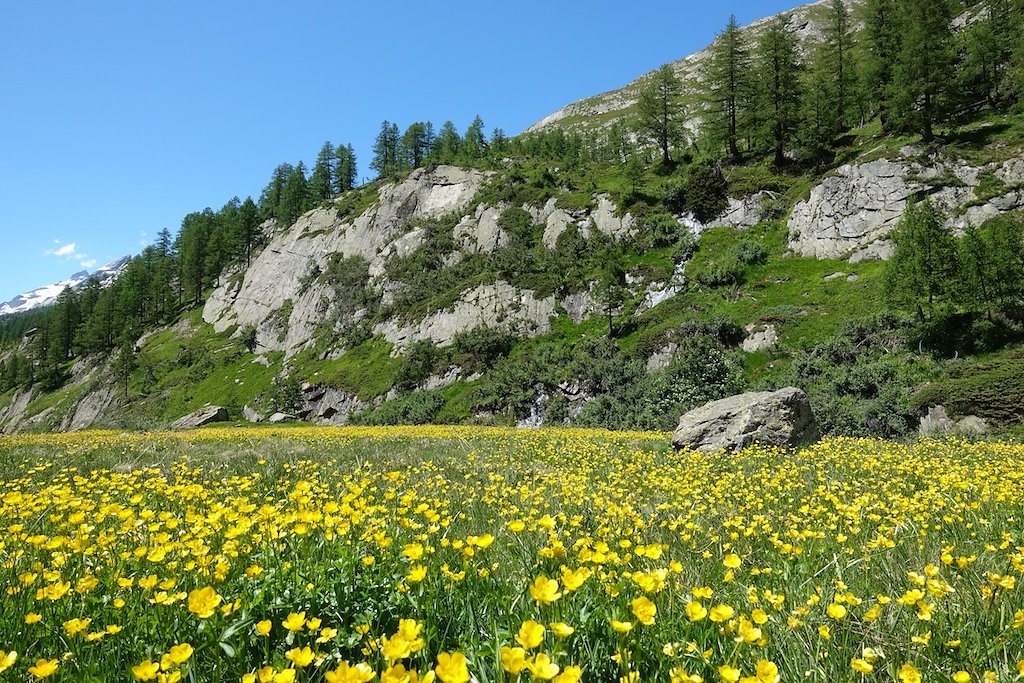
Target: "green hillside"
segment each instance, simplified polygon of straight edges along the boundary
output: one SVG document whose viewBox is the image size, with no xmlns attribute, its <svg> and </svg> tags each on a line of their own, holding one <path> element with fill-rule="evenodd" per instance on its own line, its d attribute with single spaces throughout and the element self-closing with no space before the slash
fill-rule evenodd
<svg viewBox="0 0 1024 683">
<path fill-rule="evenodd" d="M 585 128 L 554 124 L 511 138 L 477 120 L 462 134 L 451 125 L 382 123 L 371 165 L 379 180 L 356 188 L 352 147 L 325 143 L 309 174 L 302 163 L 278 166 L 260 197 L 188 214 L 175 237 L 164 231 L 114 285 L 66 292 L 49 311 L 0 321 L 0 428 L 11 431 L 164 425 L 206 404 L 224 405 L 233 421 L 280 412 L 317 422 L 559 424 L 623 428 L 671 428 L 683 411 L 733 392 L 793 385 L 805 387 L 824 433 L 895 436 L 911 434 L 928 406 L 943 402 L 955 416 L 976 414 L 1009 431 L 1023 420 L 1019 363 L 1024 295 L 1024 184 L 1017 166 L 1024 157 L 1023 52 L 1012 36 L 1024 20 L 1021 2 L 934 3 L 868 0 L 851 12 L 839 1 L 811 7 L 815 31 L 798 30 L 785 14 L 743 31 L 731 23 L 701 58 L 701 77 L 666 66 L 641 81 L 628 114 Z M 853 220 L 874 179 L 855 175 L 879 161 L 898 168 L 904 217 L 867 241 L 811 254 L 795 218 L 828 191 L 845 192 L 844 220 Z M 276 254 L 302 248 L 309 257 L 295 287 L 265 263 Z M 438 172 L 458 177 L 467 197 L 434 208 L 426 198 Z M 888 261 L 857 256 L 866 249 L 885 249 Z M 739 226 L 726 219 L 738 206 L 749 219 Z"/>
</svg>

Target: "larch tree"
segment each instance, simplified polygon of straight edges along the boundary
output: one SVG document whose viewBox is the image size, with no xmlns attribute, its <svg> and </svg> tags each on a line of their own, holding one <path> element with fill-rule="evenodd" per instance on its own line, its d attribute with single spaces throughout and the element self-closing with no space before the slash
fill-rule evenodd
<svg viewBox="0 0 1024 683">
<path fill-rule="evenodd" d="M 374 156 L 370 164 L 370 168 L 377 172 L 377 178 L 383 178 L 397 172 L 401 169 L 400 149 L 401 141 L 397 124 L 386 121 L 382 122 L 380 130 L 375 140 L 373 151 Z"/>
<path fill-rule="evenodd" d="M 337 194 L 353 189 L 356 185 L 357 173 L 357 161 L 354 149 L 350 143 L 346 145 L 339 145 L 335 150 L 336 165 L 335 168 L 335 189 Z"/>
<path fill-rule="evenodd" d="M 661 152 L 663 165 L 668 166 L 672 164 L 671 149 L 683 140 L 683 130 L 682 126 L 683 110 L 679 102 L 682 86 L 672 67 L 667 64 L 657 69 L 644 84 L 639 94 L 637 105 L 636 129 L 639 135 L 659 148 Z"/>
<path fill-rule="evenodd" d="M 724 143 L 732 159 L 738 159 L 740 155 L 738 141 L 742 136 L 741 126 L 744 120 L 744 107 L 750 103 L 751 86 L 750 77 L 750 55 L 734 14 L 724 30 L 717 36 L 710 49 L 710 55 L 705 64 L 703 76 L 706 111 L 705 115 L 712 137 Z"/>
<path fill-rule="evenodd" d="M 861 72 L 864 92 L 871 100 L 873 110 L 879 114 L 883 128 L 887 133 L 891 130 L 889 98 L 893 85 L 894 66 L 900 51 L 902 33 L 898 13 L 897 0 L 867 0 L 862 9 L 862 30 L 859 43 L 860 51 Z"/>
<path fill-rule="evenodd" d="M 955 15 L 952 0 L 899 0 L 902 38 L 894 70 L 891 92 L 892 115 L 898 130 L 919 133 L 926 143 L 934 140 L 934 127 L 943 120 L 950 110 L 953 97 L 954 72 L 957 56 L 951 22 Z"/>
<path fill-rule="evenodd" d="M 318 153 L 309 182 L 309 190 L 312 202 L 318 204 L 330 199 L 334 195 L 336 158 L 334 152 L 334 147 L 330 141 L 325 141 Z"/>
<path fill-rule="evenodd" d="M 792 141 L 798 126 L 801 100 L 797 40 L 790 26 L 790 16 L 784 14 L 772 20 L 758 41 L 755 62 L 755 68 L 759 83 L 759 106 L 763 137 L 773 152 L 775 166 L 782 166 L 785 162 L 785 154 L 787 147 Z"/>
</svg>

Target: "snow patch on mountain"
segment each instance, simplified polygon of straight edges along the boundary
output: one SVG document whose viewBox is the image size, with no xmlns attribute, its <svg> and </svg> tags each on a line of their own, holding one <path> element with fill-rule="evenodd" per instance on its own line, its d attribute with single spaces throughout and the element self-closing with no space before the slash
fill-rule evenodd
<svg viewBox="0 0 1024 683">
<path fill-rule="evenodd" d="M 99 282 L 101 287 L 105 287 L 112 283 L 124 270 L 131 259 L 131 256 L 123 256 L 97 269 L 94 273 L 90 274 L 88 270 L 83 270 L 62 281 L 52 284 L 43 286 L 21 294 L 0 305 L 0 315 L 4 315 L 23 312 L 42 307 L 53 303 L 65 288 L 77 289 L 83 286 L 92 278 L 96 278 Z"/>
</svg>

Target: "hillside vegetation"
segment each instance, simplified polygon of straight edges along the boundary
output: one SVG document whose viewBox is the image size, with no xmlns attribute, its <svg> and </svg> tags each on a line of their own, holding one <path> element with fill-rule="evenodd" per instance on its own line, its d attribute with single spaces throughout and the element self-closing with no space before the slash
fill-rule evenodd
<svg viewBox="0 0 1024 683">
<path fill-rule="evenodd" d="M 302 163 L 279 165 L 260 197 L 186 215 L 176 237 L 164 230 L 114 285 L 64 293 L 51 310 L 0 320 L 0 428 L 23 430 L 164 424 L 209 402 L 227 406 L 232 419 L 280 411 L 323 422 L 413 422 L 566 423 L 617 428 L 670 428 L 683 410 L 736 391 L 794 384 L 806 388 L 825 433 L 898 436 L 915 430 L 919 413 L 936 402 L 1007 429 L 1022 421 L 1017 361 L 1024 279 L 1022 236 L 1024 126 L 1020 112 L 1024 51 L 1014 37 L 1024 21 L 1021 2 L 976 3 L 870 0 L 851 7 L 836 0 L 797 10 L 812 23 L 796 27 L 785 14 L 743 31 L 732 20 L 701 58 L 699 74 L 667 66 L 641 80 L 631 108 L 582 128 L 560 121 L 512 139 L 477 119 L 461 135 L 451 123 L 382 124 L 370 166 L 379 179 L 357 188 L 352 148 L 324 143 L 310 174 Z M 799 232 L 796 207 L 809 216 L 833 187 L 852 185 L 876 161 L 898 170 L 898 213 L 859 243 Z M 979 371 L 1001 379 L 993 388 L 971 388 Z"/>
</svg>

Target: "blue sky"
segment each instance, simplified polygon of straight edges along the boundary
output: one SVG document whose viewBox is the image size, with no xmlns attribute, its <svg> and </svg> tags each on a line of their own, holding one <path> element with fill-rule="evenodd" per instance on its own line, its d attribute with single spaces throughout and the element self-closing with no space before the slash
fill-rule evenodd
<svg viewBox="0 0 1024 683">
<path fill-rule="evenodd" d="M 638 75 L 704 47 L 735 13 L 741 24 L 795 6 L 797 0 L 738 0 L 727 3 L 637 0 L 631 2 L 550 0 L 497 3 L 396 1 L 390 3 L 221 1 L 46 2 L 6 0 L 0 44 L 0 300 L 140 250 L 164 226 L 175 233 L 186 212 L 222 206 L 232 195 L 257 197 L 277 163 L 304 161 L 310 166 L 323 140 L 354 144 L 362 173 L 369 176 L 370 146 L 384 118 L 405 126 L 416 120 L 453 121 L 461 131 L 479 113 L 489 131 L 496 126 L 513 135 L 569 102 L 622 86 Z"/>
</svg>

